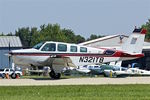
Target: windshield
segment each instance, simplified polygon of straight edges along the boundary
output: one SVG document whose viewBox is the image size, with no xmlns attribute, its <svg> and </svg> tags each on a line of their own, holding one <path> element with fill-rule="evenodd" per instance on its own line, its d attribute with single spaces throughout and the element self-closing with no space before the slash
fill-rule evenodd
<svg viewBox="0 0 150 100">
<path fill-rule="evenodd" d="M 32 48 L 36 49 L 40 49 L 40 47 L 45 43 L 43 42 L 37 44 Z"/>
</svg>

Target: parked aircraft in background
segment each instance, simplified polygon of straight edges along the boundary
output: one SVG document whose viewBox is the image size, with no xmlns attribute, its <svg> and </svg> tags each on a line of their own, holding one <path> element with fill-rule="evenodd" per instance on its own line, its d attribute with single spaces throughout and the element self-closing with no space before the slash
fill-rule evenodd
<svg viewBox="0 0 150 100">
<path fill-rule="evenodd" d="M 107 70 L 118 70 L 122 67 L 110 65 L 104 64 L 100 65 L 88 65 L 80 66 L 77 68 L 75 69 L 81 73 L 84 73 L 94 75 L 99 75 L 104 74 L 104 71 Z"/>
<path fill-rule="evenodd" d="M 83 66 L 79 66 L 76 70 L 80 72 L 81 73 L 87 73 L 88 75 L 88 73 L 96 75 L 98 75 L 102 73 L 101 70 L 101 66 L 99 65 L 85 65 Z"/>
<path fill-rule="evenodd" d="M 82 46 L 75 44 L 66 43 L 60 42 L 46 41 L 48 42 L 42 42 L 33 47 L 34 48 L 28 49 L 14 50 L 9 53 L 11 56 L 15 64 L 21 66 L 50 66 L 51 70 L 50 75 L 51 78 L 55 78 L 56 79 L 60 78 L 61 72 L 64 67 L 74 67 L 86 65 L 95 64 L 100 64 L 105 63 L 118 61 L 129 60 L 139 58 L 144 56 L 145 55 L 141 54 L 145 36 L 146 30 L 142 29 L 135 29 L 131 35 L 129 37 L 125 44 L 123 44 L 122 49 L 123 50 L 118 50 L 102 48 L 98 48 Z"/>
<path fill-rule="evenodd" d="M 150 76 L 150 71 L 144 70 L 137 68 L 128 68 L 120 67 L 120 69 L 108 70 L 104 70 L 104 76 L 109 77 L 120 77 L 133 76 Z"/>
<path fill-rule="evenodd" d="M 104 76 L 107 77 L 125 77 L 130 75 L 130 73 L 129 73 L 127 68 L 121 67 L 116 68 L 111 70 L 110 69 L 104 70 Z"/>
</svg>

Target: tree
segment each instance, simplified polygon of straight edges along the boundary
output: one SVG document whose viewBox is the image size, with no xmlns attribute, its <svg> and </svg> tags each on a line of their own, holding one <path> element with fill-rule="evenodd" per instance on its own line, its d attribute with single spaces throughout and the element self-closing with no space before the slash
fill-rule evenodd
<svg viewBox="0 0 150 100">
<path fill-rule="evenodd" d="M 0 36 L 4 36 L 4 35 L 3 31 L 0 35 Z"/>
<path fill-rule="evenodd" d="M 90 38 L 87 39 L 87 41 L 99 38 L 104 37 L 104 36 L 99 35 L 91 34 Z"/>
<path fill-rule="evenodd" d="M 31 29 L 28 27 L 25 28 L 24 26 L 23 28 L 19 28 L 15 33 L 16 36 L 19 36 L 24 47 L 31 47 L 32 46 L 31 43 L 33 40 L 34 42 L 33 38 L 33 34 L 36 34 L 37 32 L 37 28 L 35 27 L 31 28 Z"/>
<path fill-rule="evenodd" d="M 73 31 L 69 29 L 64 29 L 66 28 L 62 29 L 62 31 L 66 38 L 66 42 L 71 43 L 76 43 L 76 38 L 74 37 L 76 37 Z"/>
<path fill-rule="evenodd" d="M 79 35 L 78 35 L 75 37 L 76 41 L 75 43 L 78 43 L 76 44 L 80 43 L 85 42 L 85 38 Z"/>
<path fill-rule="evenodd" d="M 75 43 L 79 43 L 83 41 L 85 41 L 84 37 L 83 37 L 79 35 L 76 36 L 73 31 L 69 29 L 64 29 L 66 28 L 62 29 L 61 30 L 60 25 L 56 24 L 51 24 L 45 25 L 46 24 L 40 26 L 39 34 L 38 32 L 36 35 L 36 36 L 33 36 L 33 37 L 34 41 L 31 43 L 34 44 L 45 41 L 56 41 L 60 42 Z M 35 39 L 34 37 L 35 37 L 36 37 Z"/>
<path fill-rule="evenodd" d="M 32 27 L 30 32 L 29 37 L 30 38 L 28 42 L 29 42 L 30 46 L 31 47 L 32 47 L 40 41 L 36 41 L 36 38 L 40 37 L 39 36 L 39 32 L 36 27 Z"/>
<path fill-rule="evenodd" d="M 11 32 L 5 35 L 9 36 L 13 36 L 13 33 Z"/>
<path fill-rule="evenodd" d="M 59 25 L 57 24 L 55 24 L 51 25 L 53 24 L 49 24 L 47 25 L 43 25 L 39 28 L 41 28 L 39 32 L 39 38 L 38 39 L 42 41 L 54 41 L 65 42 L 66 41 L 66 37 L 65 36 L 61 30 Z"/>
<path fill-rule="evenodd" d="M 146 35 L 145 40 L 150 42 L 150 19 L 147 20 L 149 21 L 145 23 L 147 24 L 142 25 L 142 28 L 145 28 L 147 30 L 147 34 Z"/>
<path fill-rule="evenodd" d="M 15 35 L 20 37 L 21 40 L 24 47 L 31 47 L 40 42 L 49 41 L 67 42 L 68 43 L 80 43 L 85 41 L 85 38 L 79 35 L 75 35 L 73 31 L 69 29 L 61 29 L 59 24 L 52 24 L 44 25 L 46 24 L 42 25 L 41 25 L 39 30 L 38 31 L 36 27 L 31 28 L 27 27 L 20 28 L 16 31 Z"/>
</svg>

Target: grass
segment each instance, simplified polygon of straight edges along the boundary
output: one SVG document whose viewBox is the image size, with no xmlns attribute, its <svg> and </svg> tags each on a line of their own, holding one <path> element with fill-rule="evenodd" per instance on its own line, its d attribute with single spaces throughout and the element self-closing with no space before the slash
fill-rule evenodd
<svg viewBox="0 0 150 100">
<path fill-rule="evenodd" d="M 23 79 L 27 79 L 38 78 L 44 78 L 42 79 L 47 78 L 51 78 L 49 76 L 45 76 L 41 75 L 42 76 L 34 75 L 30 75 L 32 76 L 27 75 L 26 76 L 22 76 L 19 78 Z"/>
<path fill-rule="evenodd" d="M 68 86 L 18 86 L 0 87 L 0 100 L 150 100 L 150 85 L 81 85 L 75 86 L 72 85 Z"/>
<path fill-rule="evenodd" d="M 82 75 L 78 76 L 80 75 L 76 76 L 78 75 L 74 76 L 68 76 L 62 75 L 61 77 L 62 79 L 73 78 L 80 78 L 78 77 L 83 78 L 90 78 L 88 77 L 92 78 L 92 77 L 96 78 L 97 76 L 97 78 L 101 77 L 105 77 L 102 75 L 97 75 L 93 76 L 95 75 L 91 76 L 80 76 Z M 31 76 L 27 75 L 25 76 L 21 76 L 21 79 L 34 79 L 39 78 L 46 79 L 50 79 L 50 76 L 46 76 L 40 75 L 42 76 L 34 75 L 29 75 Z"/>
</svg>

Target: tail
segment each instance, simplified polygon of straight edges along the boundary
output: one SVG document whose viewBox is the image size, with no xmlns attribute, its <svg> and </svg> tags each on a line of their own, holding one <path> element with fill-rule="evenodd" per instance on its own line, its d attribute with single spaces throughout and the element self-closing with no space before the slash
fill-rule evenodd
<svg viewBox="0 0 150 100">
<path fill-rule="evenodd" d="M 127 40 L 122 46 L 121 48 L 124 52 L 137 54 L 142 53 L 143 44 L 144 44 L 145 35 L 147 31 L 148 30 L 142 29 L 134 29 L 133 33 L 131 34 Z"/>
</svg>

